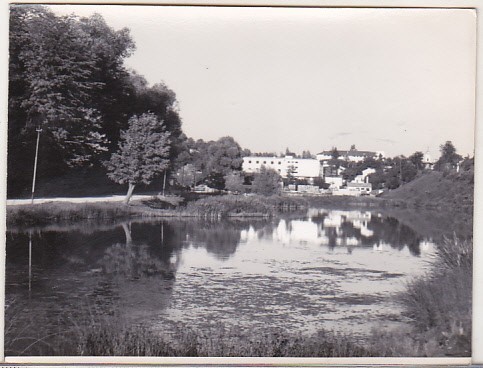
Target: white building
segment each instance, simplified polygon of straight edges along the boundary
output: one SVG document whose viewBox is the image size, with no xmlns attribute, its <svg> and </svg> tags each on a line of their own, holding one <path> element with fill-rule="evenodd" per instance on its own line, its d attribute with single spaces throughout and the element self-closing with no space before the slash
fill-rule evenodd
<svg viewBox="0 0 483 368">
<path fill-rule="evenodd" d="M 282 177 L 287 177 L 290 173 L 293 177 L 300 178 L 304 178 L 321 177 L 321 166 L 319 160 L 315 159 L 309 159 L 295 158 L 292 156 L 279 157 L 269 156 L 249 156 L 243 158 L 242 170 L 248 173 L 254 173 L 259 172 L 262 166 L 276 170 Z"/>
<path fill-rule="evenodd" d="M 434 164 L 434 160 L 432 160 L 432 159 L 428 152 L 426 152 L 423 156 L 423 162 L 422 162 L 425 169 L 433 169 Z"/>
<path fill-rule="evenodd" d="M 349 182 L 351 183 L 347 183 L 347 188 L 350 190 L 354 190 L 359 192 L 362 194 L 369 194 L 372 190 L 372 185 L 371 183 L 367 183 L 361 182 L 363 183 L 353 182 Z"/>
<path fill-rule="evenodd" d="M 337 189 L 343 186 L 343 177 L 341 176 L 325 176 L 324 181 L 328 184 L 330 189 Z"/>
<path fill-rule="evenodd" d="M 354 196 L 369 195 L 372 190 L 372 184 L 370 183 L 358 183 L 350 182 L 352 183 L 347 183 L 347 185 L 348 186 L 337 189 L 333 189 L 332 191 L 332 195 L 341 196 Z"/>
<path fill-rule="evenodd" d="M 363 170 L 361 175 L 357 175 L 352 182 L 355 183 L 368 183 L 369 181 L 369 175 L 375 173 L 376 171 L 376 170 L 372 168 L 368 168 L 364 170 Z"/>
</svg>

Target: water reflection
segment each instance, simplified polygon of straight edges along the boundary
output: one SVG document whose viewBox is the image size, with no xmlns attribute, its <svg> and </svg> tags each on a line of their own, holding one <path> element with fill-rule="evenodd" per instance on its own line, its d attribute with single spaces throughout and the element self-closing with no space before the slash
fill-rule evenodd
<svg viewBox="0 0 483 368">
<path fill-rule="evenodd" d="M 26 311 L 17 314 L 12 326 L 19 334 L 34 329 L 45 336 L 59 328 L 62 316 L 79 316 L 93 306 L 97 314 L 117 314 L 127 321 L 157 324 L 186 319 L 194 325 L 210 321 L 221 321 L 248 326 L 278 325 L 290 329 L 344 320 L 351 326 L 369 313 L 376 317 L 384 310 L 394 313 L 394 305 L 385 300 L 403 284 L 395 281 L 419 271 L 421 265 L 417 259 L 434 251 L 433 240 L 426 234 L 417 232 L 394 217 L 371 212 L 312 209 L 305 217 L 257 220 L 204 221 L 191 219 L 137 220 L 114 223 L 81 222 L 64 226 L 58 224 L 43 228 L 7 229 L 6 301 L 13 300 Z M 365 304 L 377 304 L 377 308 L 363 309 Z M 370 290 L 369 295 L 360 295 L 361 290 Z M 30 312 L 36 310 L 33 320 Z"/>
<path fill-rule="evenodd" d="M 421 252 L 420 245 L 426 242 L 432 243 L 431 238 L 423 236 L 417 233 L 408 226 L 401 223 L 393 217 L 384 217 L 379 214 L 374 214 L 370 212 L 362 211 L 310 210 L 307 218 L 295 220 L 288 220 L 282 219 L 277 223 L 272 223 L 257 229 L 252 227 L 249 231 L 242 232 L 242 238 L 246 240 L 255 237 L 259 239 L 272 239 L 282 244 L 299 243 L 308 243 L 326 246 L 332 251 L 336 247 L 345 247 L 350 254 L 354 247 L 370 247 L 376 250 L 382 250 L 388 246 L 400 250 L 407 247 L 412 255 L 418 256 Z"/>
<path fill-rule="evenodd" d="M 126 223 L 122 223 L 122 227 L 124 231 L 126 239 L 125 243 L 116 243 L 107 248 L 104 255 L 99 262 L 104 273 L 123 277 L 134 280 L 144 277 L 157 276 L 161 276 L 165 279 L 173 279 L 176 270 L 179 257 L 172 255 L 168 261 L 159 259 L 150 252 L 150 247 L 146 244 L 135 244 L 132 239 L 130 224 Z M 161 224 L 162 235 L 164 231 L 164 224 Z"/>
<path fill-rule="evenodd" d="M 396 218 L 366 211 L 347 211 L 311 209 L 305 218 L 252 221 L 198 221 L 172 220 L 157 222 L 141 222 L 135 221 L 112 224 L 98 224 L 97 228 L 87 224 L 71 225 L 43 231 L 38 229 L 24 232 L 9 229 L 7 240 L 7 267 L 21 264 L 28 259 L 28 270 L 27 285 L 30 290 L 33 284 L 46 281 L 49 272 L 69 269 L 93 274 L 100 270 L 103 274 L 134 280 L 146 277 L 161 277 L 165 279 L 174 279 L 183 255 L 183 250 L 189 248 L 202 248 L 217 259 L 226 261 L 236 253 L 239 246 L 254 239 L 262 239 L 281 244 L 311 244 L 328 247 L 329 251 L 341 246 L 351 253 L 355 247 L 367 247 L 379 252 L 389 248 L 401 250 L 407 248 L 412 255 L 417 256 L 433 242 L 431 238 L 415 232 L 412 228 L 399 222 Z M 33 273 L 37 269 L 42 270 L 46 277 L 37 279 Z M 21 244 L 29 244 L 26 248 Z"/>
</svg>

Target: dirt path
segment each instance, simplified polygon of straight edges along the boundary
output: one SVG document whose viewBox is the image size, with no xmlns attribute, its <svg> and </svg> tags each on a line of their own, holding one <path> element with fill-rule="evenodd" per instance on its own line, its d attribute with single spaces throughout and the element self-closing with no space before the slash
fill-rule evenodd
<svg viewBox="0 0 483 368">
<path fill-rule="evenodd" d="M 114 195 L 116 196 L 93 197 L 77 197 L 71 198 L 67 197 L 47 198 L 38 198 L 34 199 L 34 204 L 37 204 L 53 202 L 83 203 L 108 202 L 119 202 L 125 199 L 125 195 Z M 16 205 L 28 205 L 32 203 L 30 199 L 10 199 L 6 201 L 7 206 Z M 148 199 L 152 197 L 152 195 L 133 195 L 130 200 L 144 200 Z"/>
</svg>

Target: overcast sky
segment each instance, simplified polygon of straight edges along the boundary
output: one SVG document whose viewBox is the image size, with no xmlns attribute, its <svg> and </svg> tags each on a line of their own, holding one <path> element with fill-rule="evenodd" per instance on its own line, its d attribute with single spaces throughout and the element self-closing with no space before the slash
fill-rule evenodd
<svg viewBox="0 0 483 368">
<path fill-rule="evenodd" d="M 391 156 L 429 150 L 432 157 L 439 157 L 438 146 L 448 140 L 453 141 L 459 153 L 473 155 L 475 99 L 476 17 L 472 10 L 324 9 L 135 6 L 90 6 L 57 5 L 49 7 L 58 13 L 86 15 L 99 12 L 114 29 L 128 27 L 138 48 L 125 64 L 144 76 L 152 84 L 163 81 L 176 92 L 185 133 L 190 137 L 208 140 L 231 135 L 244 147 L 256 151 L 284 151 L 287 146 L 293 151 L 310 150 L 313 154 L 336 146 L 339 150 L 348 149 L 352 143 L 362 150 L 380 150 Z"/>
</svg>

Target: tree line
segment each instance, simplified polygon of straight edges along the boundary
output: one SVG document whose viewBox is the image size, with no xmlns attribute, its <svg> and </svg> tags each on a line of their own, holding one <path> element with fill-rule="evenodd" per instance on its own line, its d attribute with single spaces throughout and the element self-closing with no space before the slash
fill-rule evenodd
<svg viewBox="0 0 483 368">
<path fill-rule="evenodd" d="M 417 151 L 407 157 L 403 155 L 385 158 L 379 157 L 380 158 L 367 157 L 363 160 L 359 162 L 349 162 L 340 159 L 337 148 L 332 148 L 332 157 L 329 161 L 330 165 L 337 168 L 343 166 L 345 170 L 342 173 L 343 179 L 347 181 L 351 181 L 364 170 L 371 167 L 377 171 L 369 176 L 369 181 L 372 185 L 374 189 L 395 189 L 415 179 L 421 173 L 429 168 L 424 161 L 424 155 L 422 151 Z M 447 141 L 440 146 L 440 156 L 436 162 L 432 163 L 434 170 L 446 172 L 458 170 L 468 171 L 472 172 L 474 164 L 474 159 L 468 156 L 464 158 L 458 154 L 454 145 L 451 141 Z"/>
<path fill-rule="evenodd" d="M 135 45 L 127 28 L 116 31 L 109 27 L 99 14 L 90 17 L 58 16 L 45 7 L 30 5 L 12 5 L 10 10 L 8 132 L 8 187 L 11 194 L 27 188 L 32 177 L 33 148 L 37 129 L 42 129 L 42 143 L 40 147 L 39 173 L 49 178 L 59 176 L 76 167 L 102 167 L 112 152 L 118 148 L 123 132 L 130 128 L 130 119 L 148 113 L 152 115 L 169 135 L 170 143 L 166 158 L 171 160 L 178 155 L 179 141 L 183 138 L 175 93 L 161 82 L 150 87 L 144 77 L 126 68 L 123 61 L 135 51 Z"/>
</svg>

